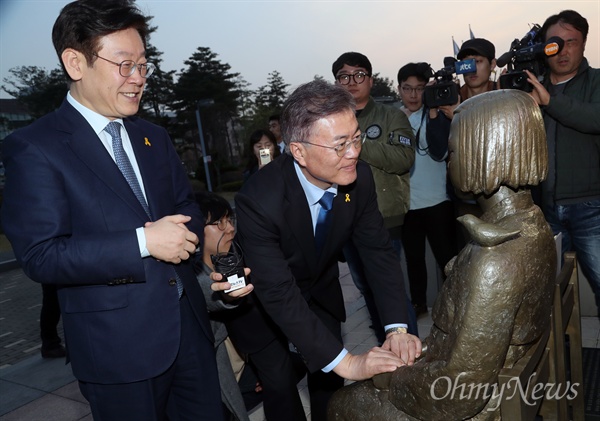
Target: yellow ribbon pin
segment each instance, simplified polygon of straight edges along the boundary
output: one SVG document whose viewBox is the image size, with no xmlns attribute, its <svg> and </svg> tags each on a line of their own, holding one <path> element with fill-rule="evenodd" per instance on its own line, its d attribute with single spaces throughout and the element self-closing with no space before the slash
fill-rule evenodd
<svg viewBox="0 0 600 421">
<path fill-rule="evenodd" d="M 350 202 L 350 196 L 351 195 L 347 194 L 345 196 L 345 202 Z"/>
<path fill-rule="evenodd" d="M 148 139 L 147 137 L 144 137 L 146 147 L 147 146 L 151 146 L 151 144 Z"/>
</svg>

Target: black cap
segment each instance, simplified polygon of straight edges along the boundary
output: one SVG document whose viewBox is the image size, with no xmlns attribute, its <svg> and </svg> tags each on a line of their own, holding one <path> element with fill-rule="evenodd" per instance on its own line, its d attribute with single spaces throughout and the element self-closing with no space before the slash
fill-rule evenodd
<svg viewBox="0 0 600 421">
<path fill-rule="evenodd" d="M 489 41 L 485 39 L 481 38 L 475 38 L 466 41 L 463 43 L 458 54 L 457 55 L 457 59 L 460 60 L 469 55 L 479 55 L 488 58 L 491 62 L 491 60 L 495 59 L 495 48 L 493 44 Z"/>
</svg>

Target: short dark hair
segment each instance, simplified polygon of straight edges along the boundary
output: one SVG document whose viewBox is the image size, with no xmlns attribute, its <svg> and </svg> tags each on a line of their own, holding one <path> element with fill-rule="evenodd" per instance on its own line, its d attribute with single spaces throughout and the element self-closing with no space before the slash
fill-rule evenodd
<svg viewBox="0 0 600 421">
<path fill-rule="evenodd" d="M 281 116 L 282 136 L 287 146 L 292 142 L 306 142 L 310 138 L 315 122 L 323 118 L 346 111 L 355 112 L 356 105 L 352 94 L 345 88 L 318 79 L 299 86 L 288 98 L 285 102 Z"/>
<path fill-rule="evenodd" d="M 77 0 L 66 5 L 61 11 L 53 27 L 52 34 L 53 43 L 64 73 L 69 77 L 63 64 L 61 55 L 67 48 L 71 48 L 82 53 L 85 57 L 90 67 L 96 59 L 94 55 L 99 49 L 99 41 L 101 37 L 123 30 L 133 28 L 140 34 L 145 48 L 149 31 L 149 17 L 144 16 L 131 0 Z"/>
<path fill-rule="evenodd" d="M 431 66 L 428 63 L 421 62 L 417 63 L 409 63 L 400 68 L 397 77 L 399 84 L 407 80 L 408 78 L 413 76 L 417 78 L 419 81 L 427 83 L 432 76 Z"/>
<path fill-rule="evenodd" d="M 549 27 L 554 25 L 558 23 L 564 23 L 569 24 L 577 30 L 582 33 L 584 42 L 587 38 L 589 29 L 589 25 L 586 19 L 581 15 L 577 12 L 572 10 L 564 10 L 557 14 L 553 15 L 546 19 L 541 29 L 540 33 L 543 40 L 546 40 L 546 35 Z"/>
<path fill-rule="evenodd" d="M 274 121 L 278 121 L 279 123 L 280 119 L 280 115 L 278 114 L 273 115 L 269 116 L 268 121 L 269 122 Z"/>
<path fill-rule="evenodd" d="M 250 135 L 247 153 L 247 164 L 246 169 L 250 170 L 257 165 L 257 161 L 254 152 L 254 145 L 260 141 L 264 135 L 273 143 L 274 147 L 274 153 L 273 158 L 277 157 L 281 154 L 276 139 L 274 135 L 270 130 L 264 129 L 257 129 Z"/>
<path fill-rule="evenodd" d="M 233 210 L 229 202 L 221 196 L 212 192 L 199 192 L 195 194 L 195 199 L 206 219 L 205 223 L 210 224 L 215 222 L 226 216 L 233 216 L 234 214 Z"/>
<path fill-rule="evenodd" d="M 367 72 L 370 77 L 372 74 L 372 66 L 368 58 L 364 55 L 360 53 L 356 52 L 347 52 L 343 54 L 333 63 L 332 68 L 333 76 L 335 77 L 341 68 L 345 65 L 364 68 Z"/>
</svg>

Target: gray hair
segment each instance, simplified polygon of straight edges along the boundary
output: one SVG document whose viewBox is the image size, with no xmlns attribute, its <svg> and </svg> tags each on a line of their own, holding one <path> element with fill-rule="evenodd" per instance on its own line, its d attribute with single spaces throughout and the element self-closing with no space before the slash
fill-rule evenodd
<svg viewBox="0 0 600 421">
<path fill-rule="evenodd" d="M 356 108 L 354 98 L 345 88 L 320 80 L 314 81 L 301 85 L 291 94 L 285 102 L 281 116 L 281 124 L 282 136 L 287 146 L 292 142 L 304 142 L 310 139 L 315 122 L 331 115 L 349 111 L 354 113 Z M 285 149 L 289 152 L 289 148 Z"/>
</svg>

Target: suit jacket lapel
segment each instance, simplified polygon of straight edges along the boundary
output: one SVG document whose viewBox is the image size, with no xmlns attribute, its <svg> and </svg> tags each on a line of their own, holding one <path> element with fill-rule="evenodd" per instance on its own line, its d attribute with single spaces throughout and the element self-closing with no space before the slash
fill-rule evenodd
<svg viewBox="0 0 600 421">
<path fill-rule="evenodd" d="M 301 249 L 302 254 L 308 259 L 307 263 L 310 268 L 316 268 L 317 260 L 311 214 L 304 191 L 297 177 L 292 157 L 286 156 L 286 162 L 283 163 L 283 176 L 285 184 L 285 206 L 284 213 L 286 222 L 297 239 Z"/>
<path fill-rule="evenodd" d="M 157 190 L 148 187 L 158 185 L 157 175 L 152 146 L 152 139 L 148 137 L 150 134 L 140 132 L 138 126 L 126 119 L 124 121 L 133 149 L 143 182 L 147 202 L 153 217 L 161 214 L 159 209 L 161 198 L 151 194 Z"/>
<path fill-rule="evenodd" d="M 112 158 L 92 128 L 82 116 L 65 100 L 60 108 L 57 112 L 62 119 L 59 120 L 57 129 L 70 134 L 65 139 L 71 149 L 86 165 L 99 178 L 134 211 L 140 215 L 144 220 L 148 219 L 147 215 L 138 201 L 133 192 Z"/>
</svg>

